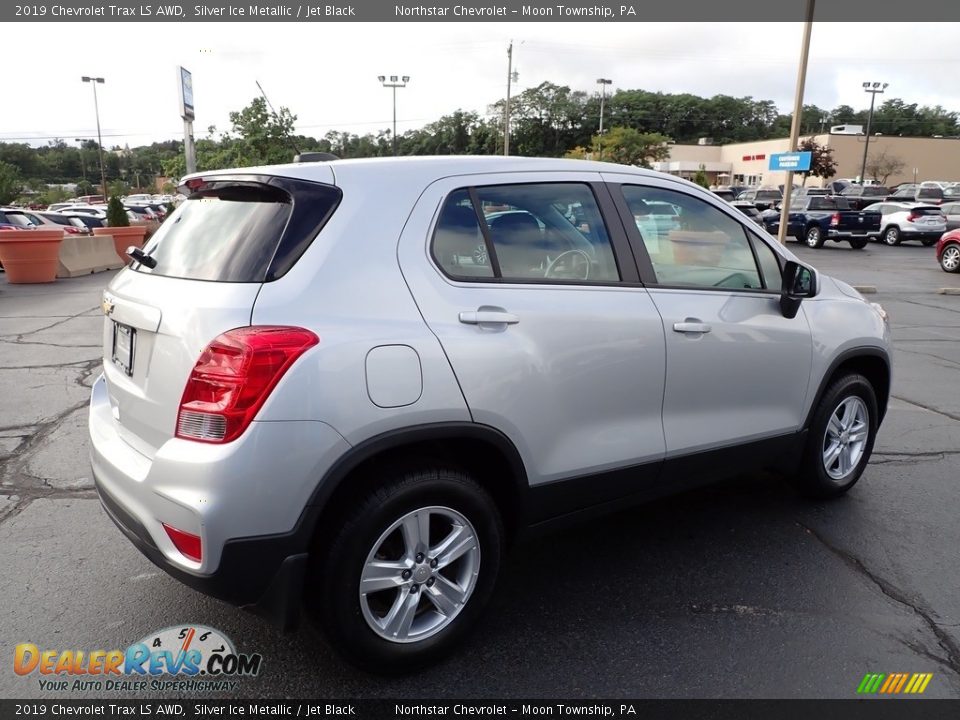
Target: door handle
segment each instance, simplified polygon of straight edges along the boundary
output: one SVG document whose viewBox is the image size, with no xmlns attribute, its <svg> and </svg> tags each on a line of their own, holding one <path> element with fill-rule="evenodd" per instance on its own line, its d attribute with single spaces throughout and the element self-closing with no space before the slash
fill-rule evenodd
<svg viewBox="0 0 960 720">
<path fill-rule="evenodd" d="M 475 311 L 464 311 L 459 313 L 459 320 L 461 323 L 474 325 L 483 324 L 516 324 L 520 321 L 516 315 L 502 310 L 496 310 L 483 309 Z"/>
<path fill-rule="evenodd" d="M 675 322 L 672 329 L 676 332 L 685 333 L 709 333 L 711 330 L 711 326 L 707 323 L 687 321 L 685 322 Z"/>
</svg>

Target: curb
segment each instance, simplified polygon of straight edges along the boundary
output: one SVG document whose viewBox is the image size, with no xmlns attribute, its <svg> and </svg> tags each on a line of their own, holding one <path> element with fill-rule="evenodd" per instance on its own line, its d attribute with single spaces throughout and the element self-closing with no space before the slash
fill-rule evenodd
<svg viewBox="0 0 960 720">
<path fill-rule="evenodd" d="M 863 294 L 876 294 L 877 290 L 876 286 L 868 285 L 853 285 L 853 289 Z"/>
<path fill-rule="evenodd" d="M 960 295 L 960 288 L 952 288 L 949 287 L 945 288 L 941 288 L 937 290 L 937 294 L 946 295 Z"/>
</svg>

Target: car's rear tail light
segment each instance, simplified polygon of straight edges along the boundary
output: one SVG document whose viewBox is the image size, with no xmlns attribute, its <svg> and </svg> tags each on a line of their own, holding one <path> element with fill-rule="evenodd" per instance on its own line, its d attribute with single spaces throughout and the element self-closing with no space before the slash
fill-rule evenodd
<svg viewBox="0 0 960 720">
<path fill-rule="evenodd" d="M 185 557 L 191 560 L 198 562 L 202 562 L 202 542 L 199 536 L 189 533 L 164 523 L 161 523 L 164 529 L 178 551 Z"/>
<path fill-rule="evenodd" d="M 830 221 L 830 225 L 833 226 L 838 226 L 840 223 L 840 214 L 838 213 L 834 213 L 831 217 Z"/>
<path fill-rule="evenodd" d="M 70 226 L 63 226 L 64 230 L 66 234 L 78 234 L 83 232 L 82 230 L 76 227 Z"/>
<path fill-rule="evenodd" d="M 912 211 L 908 214 L 908 221 L 913 222 L 914 222 L 919 219 L 922 215 L 923 214 Z"/>
<path fill-rule="evenodd" d="M 180 404 L 175 435 L 180 438 L 211 443 L 224 443 L 232 441 L 243 433 L 279 381 L 292 364 L 309 348 L 319 343 L 319 338 L 313 333 L 302 328 L 279 326 L 253 326 L 231 330 L 222 334 L 210 343 L 201 354 L 187 382 Z"/>
</svg>

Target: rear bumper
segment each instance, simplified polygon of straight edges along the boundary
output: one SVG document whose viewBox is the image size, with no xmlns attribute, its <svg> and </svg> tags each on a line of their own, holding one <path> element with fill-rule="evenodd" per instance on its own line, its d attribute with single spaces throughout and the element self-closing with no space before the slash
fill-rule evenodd
<svg viewBox="0 0 960 720">
<path fill-rule="evenodd" d="M 308 555 L 304 552 L 294 552 L 299 543 L 294 535 L 252 538 L 233 540 L 225 544 L 217 572 L 209 575 L 194 574 L 174 565 L 155 544 L 143 525 L 100 485 L 97 481 L 96 488 L 105 512 L 133 545 L 157 566 L 181 582 L 193 589 L 264 617 L 283 630 L 291 630 L 297 627 Z"/>
<path fill-rule="evenodd" d="M 910 229 L 901 229 L 901 239 L 906 240 L 939 240 L 946 231 L 947 230 L 943 229 L 933 231 Z"/>
<path fill-rule="evenodd" d="M 858 239 L 866 239 L 879 237 L 880 233 L 880 229 L 858 232 L 832 229 L 828 229 L 827 234 L 828 238 L 837 240 Z"/>
<path fill-rule="evenodd" d="M 126 537 L 157 566 L 194 589 L 269 617 L 283 627 L 290 627 L 296 620 L 312 527 L 302 519 L 318 484 L 331 464 L 350 447 L 331 426 L 313 421 L 254 422 L 240 438 L 224 445 L 196 443 L 177 439 L 168 440 L 149 458 L 127 443 L 102 375 L 92 387 L 89 420 L 91 469 L 103 507 Z M 186 559 L 175 547 L 163 527 L 164 523 L 201 537 L 202 561 Z"/>
</svg>

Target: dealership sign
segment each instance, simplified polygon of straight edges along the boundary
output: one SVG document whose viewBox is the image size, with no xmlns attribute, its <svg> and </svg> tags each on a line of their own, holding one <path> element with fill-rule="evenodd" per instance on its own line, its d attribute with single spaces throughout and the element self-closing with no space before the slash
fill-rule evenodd
<svg viewBox="0 0 960 720">
<path fill-rule="evenodd" d="M 780 153 L 770 155 L 769 171 L 787 171 L 804 172 L 810 170 L 812 158 L 812 153 L 808 151 L 806 152 Z"/>
</svg>

